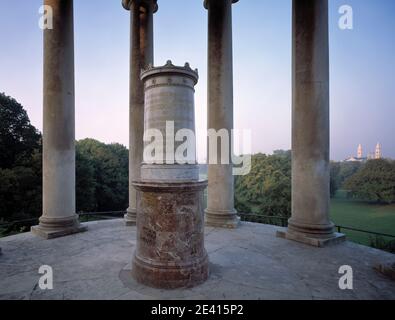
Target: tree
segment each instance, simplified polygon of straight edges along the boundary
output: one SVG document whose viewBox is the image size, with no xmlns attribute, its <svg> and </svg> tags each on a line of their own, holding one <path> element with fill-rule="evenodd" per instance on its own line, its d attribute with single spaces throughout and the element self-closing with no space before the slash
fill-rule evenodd
<svg viewBox="0 0 395 320">
<path fill-rule="evenodd" d="M 128 203 L 128 149 L 119 144 L 113 144 L 107 145 L 96 140 L 92 139 L 87 139 L 77 142 L 76 146 L 77 154 L 77 178 L 76 182 L 77 200 L 77 211 L 111 211 L 126 210 Z"/>
<path fill-rule="evenodd" d="M 335 197 L 336 194 L 340 186 L 339 175 L 341 168 L 341 164 L 338 162 L 331 162 L 330 165 L 330 194 L 331 198 Z"/>
<path fill-rule="evenodd" d="M 237 177 L 235 184 L 235 206 L 238 211 L 244 213 L 255 213 L 270 216 L 274 216 L 291 217 L 291 180 L 292 174 L 291 165 L 292 155 L 291 151 L 275 150 L 273 155 L 257 154 L 252 157 L 252 169 L 249 175 Z M 338 172 L 340 169 L 340 164 L 336 163 L 331 163 L 331 195 L 335 195 L 337 188 L 336 180 Z"/>
<path fill-rule="evenodd" d="M 36 128 L 32 126 L 25 110 L 16 100 L 0 93 L 0 220 L 12 221 L 26 218 L 39 217 L 42 213 L 42 166 L 41 135 Z M 82 211 L 87 212 L 100 211 L 125 210 L 128 204 L 128 150 L 120 144 L 113 144 L 107 145 L 92 139 L 86 139 L 76 143 L 76 203 L 78 212 Z"/>
<path fill-rule="evenodd" d="M 24 109 L 16 100 L 0 92 L 0 168 L 5 169 L 14 167 L 29 158 L 40 145 L 41 135 L 35 127 L 31 125 L 27 112 Z"/>
<path fill-rule="evenodd" d="M 376 160 L 370 160 L 356 173 L 345 181 L 344 186 L 349 192 L 349 195 L 360 200 L 369 201 L 385 204 L 389 204 L 395 202 L 395 162 L 390 160 L 380 159 Z"/>
<path fill-rule="evenodd" d="M 76 206 L 78 212 L 94 212 L 98 211 L 98 209 L 95 194 L 96 186 L 95 173 L 95 169 L 93 165 L 92 161 L 89 156 L 83 152 L 79 146 L 79 143 L 77 143 L 76 152 Z"/>
<path fill-rule="evenodd" d="M 41 153 L 37 151 L 32 157 L 28 166 L 18 166 L 11 169 L 0 169 L 0 220 L 12 220 L 27 219 L 40 216 L 42 212 L 42 188 L 41 165 Z"/>
<path fill-rule="evenodd" d="M 337 162 L 331 161 L 330 166 L 330 194 L 333 199 L 339 189 L 342 189 L 345 181 L 346 180 L 357 172 L 363 167 L 363 163 L 355 161 L 356 162 Z"/>
<path fill-rule="evenodd" d="M 337 183 L 339 187 L 343 187 L 344 182 L 349 178 L 352 176 L 361 169 L 364 165 L 364 163 L 356 161 L 351 161 L 353 162 L 342 162 L 338 165 L 340 165 L 340 169 L 338 173 Z"/>
<path fill-rule="evenodd" d="M 1 93 L 0 94 L 0 199 L 0 220 L 12 220 L 38 217 L 42 211 L 42 167 L 41 136 L 37 129 L 31 125 L 30 121 L 26 112 L 23 108 L 16 100 Z"/>
<path fill-rule="evenodd" d="M 264 215 L 289 217 L 291 214 L 291 152 L 277 151 L 275 154 L 270 156 L 262 154 L 257 154 L 252 157 L 252 170 L 249 175 L 237 177 L 235 185 L 235 206 L 238 211 L 248 213 L 256 213 Z"/>
</svg>

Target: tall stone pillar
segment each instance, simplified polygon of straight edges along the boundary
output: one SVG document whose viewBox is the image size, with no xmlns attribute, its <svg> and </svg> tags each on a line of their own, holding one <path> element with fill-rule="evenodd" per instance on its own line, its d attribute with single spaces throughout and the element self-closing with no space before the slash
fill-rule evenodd
<svg viewBox="0 0 395 320">
<path fill-rule="evenodd" d="M 329 158 L 330 154 L 329 91 L 329 54 L 328 19 L 328 0 L 293 0 L 293 89 L 292 170 L 292 214 L 287 232 L 279 232 L 278 235 L 293 240 L 320 247 L 332 242 L 343 240 L 345 236 L 334 233 L 334 226 L 329 217 L 330 191 L 330 165 Z"/>
<path fill-rule="evenodd" d="M 86 230 L 79 223 L 76 213 L 75 196 L 75 108 L 74 85 L 74 41 L 73 18 L 73 0 L 45 0 L 44 4 L 53 7 L 53 29 L 45 29 L 44 34 L 44 107 L 43 130 L 43 213 L 38 226 L 32 228 L 32 232 L 47 239 L 63 236 Z"/>
<path fill-rule="evenodd" d="M 123 5 L 125 9 L 130 10 L 131 17 L 130 30 L 130 98 L 129 129 L 129 207 L 125 216 L 126 225 L 136 225 L 136 209 L 137 193 L 134 187 L 131 182 L 140 180 L 140 167 L 143 160 L 143 145 L 144 123 L 144 90 L 140 75 L 143 69 L 154 62 L 153 41 L 153 15 L 158 9 L 157 0 L 123 0 Z"/>
<path fill-rule="evenodd" d="M 135 182 L 134 186 L 138 189 L 137 214 L 137 242 L 133 262 L 132 274 L 137 281 L 149 286 L 166 289 L 194 286 L 203 282 L 208 278 L 208 256 L 204 246 L 204 227 L 203 194 L 207 185 L 207 181 L 199 181 L 199 169 L 196 159 L 194 88 L 198 81 L 198 73 L 190 68 L 188 63 L 183 67 L 174 66 L 170 61 L 165 66 L 156 68 L 150 67 L 141 74 L 145 85 L 145 114 L 146 148 L 150 151 L 155 141 L 154 157 L 149 159 L 153 152 L 146 152 L 141 171 L 141 181 Z M 151 142 L 152 137 L 156 138 Z"/>
<path fill-rule="evenodd" d="M 231 150 L 229 150 L 229 163 L 221 163 L 221 147 L 222 143 L 226 143 L 231 147 L 231 134 L 234 127 L 233 118 L 233 60 L 232 37 L 232 4 L 239 0 L 226 0 L 220 1 L 210 0 L 206 0 L 204 4 L 208 12 L 208 130 L 213 129 L 219 131 L 225 129 L 228 134 L 227 140 L 217 144 L 217 150 L 215 151 L 208 149 L 209 166 L 208 167 L 208 206 L 206 210 L 206 224 L 213 227 L 235 228 L 239 222 L 239 218 L 234 207 L 234 184 L 233 167 L 231 163 Z M 217 153 L 217 164 L 210 163 L 213 159 L 213 152 Z"/>
</svg>

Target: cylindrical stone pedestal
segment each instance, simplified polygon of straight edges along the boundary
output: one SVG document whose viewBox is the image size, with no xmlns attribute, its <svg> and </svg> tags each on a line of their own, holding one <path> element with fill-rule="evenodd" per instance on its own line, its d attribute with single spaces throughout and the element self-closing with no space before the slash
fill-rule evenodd
<svg viewBox="0 0 395 320">
<path fill-rule="evenodd" d="M 163 153 L 162 157 L 151 159 L 144 158 L 141 173 L 141 181 L 133 183 L 138 192 L 137 203 L 137 246 L 133 261 L 132 274 L 136 280 L 146 285 L 158 288 L 170 289 L 194 286 L 203 282 L 208 278 L 208 258 L 204 245 L 203 191 L 207 186 L 207 181 L 200 181 L 195 151 L 196 145 L 194 107 L 194 87 L 198 80 L 197 72 L 192 70 L 188 64 L 184 67 L 174 67 L 170 61 L 164 67 L 150 68 L 141 74 L 145 89 L 145 131 L 146 139 L 145 148 L 149 148 L 152 141 L 147 135 L 152 131 L 158 141 L 156 152 Z M 176 151 L 187 142 L 189 142 L 182 162 Z M 180 132 L 188 135 L 188 140 L 176 138 Z"/>
</svg>

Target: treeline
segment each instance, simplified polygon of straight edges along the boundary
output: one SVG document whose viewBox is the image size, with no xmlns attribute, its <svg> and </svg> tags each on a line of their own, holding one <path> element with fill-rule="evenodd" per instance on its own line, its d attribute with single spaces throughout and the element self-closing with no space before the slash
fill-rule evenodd
<svg viewBox="0 0 395 320">
<path fill-rule="evenodd" d="M 20 104 L 12 98 L 0 93 L 0 222 L 20 220 L 38 217 L 42 215 L 42 138 L 40 132 L 32 125 L 26 112 Z M 125 210 L 128 205 L 128 150 L 120 144 L 105 144 L 92 139 L 88 139 L 76 142 L 76 200 L 77 212 L 112 211 Z"/>
<path fill-rule="evenodd" d="M 253 213 L 268 216 L 276 216 L 289 217 L 291 213 L 291 151 L 275 151 L 273 155 L 259 154 L 252 156 L 252 170 L 249 175 L 236 177 L 235 184 L 235 206 L 238 211 L 244 213 Z M 370 160 L 365 163 L 357 162 L 331 162 L 330 189 L 331 193 L 331 197 L 334 197 L 339 189 L 346 190 L 348 197 L 379 204 L 386 204 L 395 203 L 395 161 L 383 159 L 378 160 Z"/>
<path fill-rule="evenodd" d="M 261 214 L 269 216 L 277 216 L 290 217 L 291 213 L 291 151 L 275 151 L 273 155 L 257 154 L 252 156 L 252 161 L 251 172 L 245 176 L 237 176 L 235 180 L 235 206 L 237 211 L 241 213 L 250 213 Z"/>
<path fill-rule="evenodd" d="M 78 212 L 93 212 L 116 211 L 121 211 L 126 209 L 128 205 L 128 150 L 123 145 L 117 144 L 105 144 L 92 139 L 85 139 L 76 143 L 76 204 Z"/>
<path fill-rule="evenodd" d="M 344 171 L 343 167 L 347 167 L 346 163 L 334 164 L 333 167 L 333 174 L 337 187 L 347 191 L 348 197 L 366 201 L 379 204 L 388 204 L 395 203 L 395 161 L 387 159 L 380 159 L 376 160 L 370 160 L 365 163 L 359 165 L 350 170 L 350 175 L 344 179 L 342 173 Z M 351 171 L 355 171 L 352 175 Z"/>
<path fill-rule="evenodd" d="M 0 94 L 0 221 L 10 221 L 38 217 L 42 214 L 42 138 L 40 132 L 32 126 L 26 112 L 18 102 L 4 94 Z M 125 211 L 128 205 L 128 150 L 120 144 L 104 144 L 91 138 L 76 142 L 76 198 L 77 212 Z M 287 217 L 291 216 L 291 151 L 275 151 L 273 155 L 257 154 L 252 157 L 252 170 L 249 175 L 236 177 L 235 184 L 235 205 L 238 212 Z M 347 190 L 349 197 L 384 204 L 395 203 L 395 161 L 381 159 L 369 161 L 365 163 L 353 162 L 331 162 L 330 196 L 334 196 L 339 189 Z"/>
<path fill-rule="evenodd" d="M 10 97 L 0 93 L 0 221 L 7 221 L 10 219 L 22 219 L 37 216 L 41 213 L 42 201 L 42 169 L 41 134 L 31 124 L 26 112 L 20 104 Z"/>
</svg>

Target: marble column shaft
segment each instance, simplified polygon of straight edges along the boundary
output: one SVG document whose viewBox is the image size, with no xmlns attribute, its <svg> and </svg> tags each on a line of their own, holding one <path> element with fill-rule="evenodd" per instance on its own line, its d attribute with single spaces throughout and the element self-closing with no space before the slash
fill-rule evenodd
<svg viewBox="0 0 395 320">
<path fill-rule="evenodd" d="M 208 10 L 208 129 L 214 129 L 218 132 L 219 130 L 226 129 L 229 135 L 229 146 L 231 146 L 231 134 L 234 127 L 233 112 L 233 60 L 232 37 L 232 3 L 237 2 L 232 0 L 218 1 L 209 0 L 205 2 L 205 6 Z M 209 164 L 208 169 L 208 207 L 206 210 L 206 224 L 212 226 L 233 228 L 237 227 L 239 220 L 234 205 L 234 184 L 233 167 L 231 163 L 231 150 L 229 150 L 229 164 L 221 164 L 221 143 L 218 143 L 217 156 L 219 164 Z M 209 160 L 212 155 L 209 150 Z"/>
<path fill-rule="evenodd" d="M 140 181 L 140 169 L 143 159 L 144 112 L 144 91 L 143 84 L 140 78 L 141 71 L 150 64 L 152 65 L 154 61 L 153 44 L 153 15 L 157 8 L 156 1 L 152 0 L 125 0 L 123 3 L 125 8 L 129 9 L 131 14 L 130 33 L 130 88 L 129 139 L 130 143 L 129 148 L 129 207 L 125 216 L 125 221 L 127 225 L 136 225 L 136 208 L 137 196 L 136 189 L 132 186 L 133 181 Z"/>
</svg>

